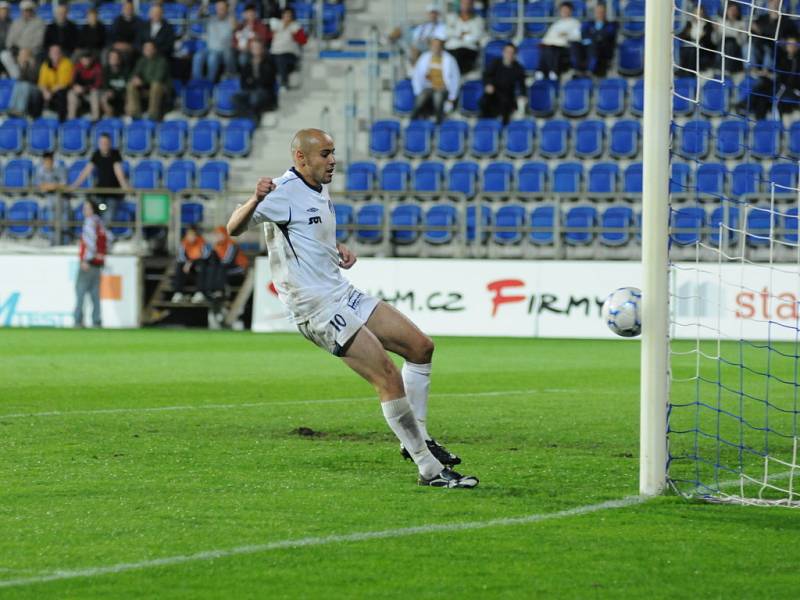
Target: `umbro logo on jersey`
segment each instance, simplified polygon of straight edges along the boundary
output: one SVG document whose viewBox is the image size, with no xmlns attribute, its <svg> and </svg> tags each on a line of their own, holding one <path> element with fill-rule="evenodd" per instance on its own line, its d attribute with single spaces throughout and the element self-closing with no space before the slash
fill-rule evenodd
<svg viewBox="0 0 800 600">
<path fill-rule="evenodd" d="M 323 223 L 321 217 L 316 216 L 314 217 L 310 217 L 308 223 L 309 225 L 314 224 L 319 224 Z"/>
<path fill-rule="evenodd" d="M 306 213 L 307 212 L 314 213 L 319 211 L 319 209 L 315 207 L 314 207 L 307 209 Z"/>
</svg>

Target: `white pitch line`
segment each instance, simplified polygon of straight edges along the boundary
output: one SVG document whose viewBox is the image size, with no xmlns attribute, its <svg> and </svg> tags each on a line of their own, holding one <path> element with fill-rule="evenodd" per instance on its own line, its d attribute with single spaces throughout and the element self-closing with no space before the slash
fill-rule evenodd
<svg viewBox="0 0 800 600">
<path fill-rule="evenodd" d="M 447 533 L 507 526 L 516 526 L 588 514 L 604 510 L 626 507 L 643 502 L 644 498 L 637 496 L 631 496 L 622 499 L 587 505 L 552 513 L 541 513 L 517 517 L 501 518 L 491 520 L 444 524 L 432 524 L 412 527 L 334 535 L 283 540 L 262 544 L 248 545 L 225 549 L 209 550 L 186 555 L 178 555 L 149 560 L 71 570 L 58 570 L 30 577 L 4 580 L 0 580 L 0 588 L 20 587 L 55 581 L 115 574 L 158 567 L 165 567 L 195 562 L 268 552 L 278 550 L 298 548 L 382 539 L 388 539 L 443 532 Z"/>
<path fill-rule="evenodd" d="M 47 417 L 77 415 L 110 414 L 148 412 L 188 411 L 193 410 L 224 410 L 246 408 L 253 408 L 273 406 L 331 404 L 361 401 L 377 400 L 376 396 L 364 396 L 360 397 L 288 401 L 224 404 L 186 405 L 151 407 L 133 407 L 77 410 L 67 411 L 51 411 L 24 413 L 16 413 L 0 415 L 0 419 L 16 419 L 36 417 Z M 555 389 L 538 390 L 534 389 L 516 390 L 481 392 L 432 393 L 431 398 L 441 398 L 496 397 L 494 396 L 579 392 L 579 390 Z"/>
</svg>

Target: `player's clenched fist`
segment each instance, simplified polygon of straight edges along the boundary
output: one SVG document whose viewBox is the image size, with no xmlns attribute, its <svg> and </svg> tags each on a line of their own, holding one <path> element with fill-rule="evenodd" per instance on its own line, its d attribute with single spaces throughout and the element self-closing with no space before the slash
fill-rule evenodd
<svg viewBox="0 0 800 600">
<path fill-rule="evenodd" d="M 258 180 L 256 188 L 255 194 L 259 201 L 265 197 L 268 194 L 276 188 L 273 182 L 272 178 L 267 177 L 263 177 Z"/>
</svg>

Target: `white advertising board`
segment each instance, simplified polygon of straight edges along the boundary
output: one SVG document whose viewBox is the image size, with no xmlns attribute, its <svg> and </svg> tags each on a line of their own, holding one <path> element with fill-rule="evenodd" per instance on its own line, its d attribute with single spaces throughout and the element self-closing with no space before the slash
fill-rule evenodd
<svg viewBox="0 0 800 600">
<path fill-rule="evenodd" d="M 600 319 L 600 309 L 606 296 L 617 287 L 641 285 L 641 266 L 638 262 L 396 259 L 370 259 L 364 258 L 345 274 L 359 289 L 388 301 L 409 316 L 425 331 L 434 335 L 504 336 L 564 338 L 615 338 Z M 728 339 L 795 339 L 800 282 L 798 265 L 779 265 L 773 270 L 757 265 L 719 265 L 710 263 L 701 265 L 699 270 L 688 264 L 681 264 L 673 272 L 673 336 L 683 338 L 716 338 L 717 329 Z M 260 256 L 257 262 L 253 331 L 295 331 L 272 288 L 268 260 Z"/>
<path fill-rule="evenodd" d="M 0 255 L 0 327 L 27 327 L 32 326 L 71 327 L 75 324 L 73 315 L 76 301 L 75 284 L 79 263 L 77 256 L 38 255 Z M 101 278 L 101 312 L 103 328 L 131 328 L 139 326 L 141 294 L 139 282 L 139 258 L 130 256 L 109 256 Z M 90 324 L 91 303 L 86 297 L 84 311 L 85 325 Z"/>
</svg>

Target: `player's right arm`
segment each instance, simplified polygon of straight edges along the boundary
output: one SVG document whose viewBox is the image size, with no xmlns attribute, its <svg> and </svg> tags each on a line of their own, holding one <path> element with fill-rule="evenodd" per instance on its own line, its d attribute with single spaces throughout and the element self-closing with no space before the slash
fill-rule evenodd
<svg viewBox="0 0 800 600">
<path fill-rule="evenodd" d="M 257 207 L 266 196 L 270 192 L 276 188 L 271 178 L 263 177 L 258 180 L 255 192 L 245 203 L 237 207 L 232 214 L 227 224 L 227 230 L 230 236 L 238 236 L 246 231 L 255 212 Z"/>
</svg>

